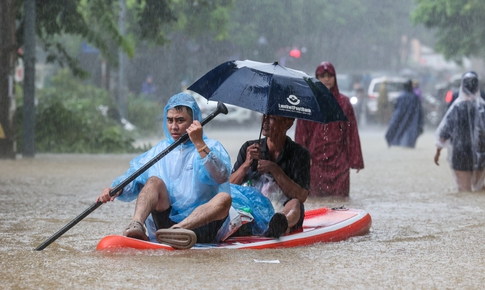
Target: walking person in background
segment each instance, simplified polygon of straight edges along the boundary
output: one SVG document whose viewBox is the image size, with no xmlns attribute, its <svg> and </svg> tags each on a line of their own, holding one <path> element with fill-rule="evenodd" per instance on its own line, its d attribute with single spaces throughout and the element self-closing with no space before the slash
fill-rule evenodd
<svg viewBox="0 0 485 290">
<path fill-rule="evenodd" d="M 392 116 L 392 112 L 393 110 L 392 105 L 389 101 L 388 93 L 386 85 L 387 85 L 385 80 L 379 87 L 379 94 L 377 102 L 377 108 L 378 106 L 377 112 L 378 120 L 379 124 L 383 124 L 384 125 L 388 124 Z"/>
<path fill-rule="evenodd" d="M 295 131 L 295 141 L 308 149 L 311 155 L 311 169 L 310 196 L 338 196 L 345 197 L 349 196 L 350 186 L 350 169 L 362 170 L 364 165 L 360 141 L 355 115 L 351 104 L 349 98 L 339 92 L 336 76 L 336 72 L 334 66 L 329 62 L 324 61 L 316 69 L 315 75 L 330 91 L 340 105 L 348 120 L 344 122 L 333 122 L 328 124 L 324 124 L 303 120 L 298 120 Z"/>
<path fill-rule="evenodd" d="M 410 80 L 404 84 L 404 89 L 396 100 L 396 105 L 385 136 L 388 146 L 398 146 L 414 148 L 418 137 L 423 133 L 424 121 L 423 113 L 420 99 L 413 91 L 413 85 L 411 80 Z"/>
<path fill-rule="evenodd" d="M 462 78 L 458 97 L 447 111 L 436 132 L 435 143 L 437 148 L 434 160 L 438 166 L 441 149 L 446 147 L 448 150 L 450 165 L 452 169 L 452 173 L 459 191 L 475 191 L 484 190 L 485 172 L 485 102 L 480 96 L 478 77 L 476 73 L 471 71 L 464 74 Z"/>
<path fill-rule="evenodd" d="M 153 79 L 152 75 L 147 75 L 146 79 L 145 80 L 142 84 L 140 93 L 142 94 L 144 98 L 151 100 L 157 100 L 157 94 L 156 96 L 157 90 L 157 89 L 154 83 L 153 84 Z"/>
</svg>

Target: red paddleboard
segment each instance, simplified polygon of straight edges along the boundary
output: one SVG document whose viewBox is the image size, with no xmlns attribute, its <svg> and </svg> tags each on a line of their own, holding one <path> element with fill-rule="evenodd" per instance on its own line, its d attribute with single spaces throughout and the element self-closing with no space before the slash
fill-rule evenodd
<svg viewBox="0 0 485 290">
<path fill-rule="evenodd" d="M 253 249 L 284 248 L 304 246 L 317 243 L 334 242 L 341 241 L 351 237 L 362 235 L 368 233 L 372 223 L 371 216 L 363 210 L 357 209 L 336 209 L 321 208 L 310 210 L 306 212 L 302 231 L 295 232 L 284 235 L 278 239 L 255 236 L 239 237 L 232 237 L 221 243 L 217 244 L 196 244 L 192 249 Z M 149 242 L 118 235 L 112 235 L 102 238 L 97 246 L 96 250 L 117 250 L 126 249 L 149 250 L 175 250 L 170 246 L 153 242 Z"/>
</svg>

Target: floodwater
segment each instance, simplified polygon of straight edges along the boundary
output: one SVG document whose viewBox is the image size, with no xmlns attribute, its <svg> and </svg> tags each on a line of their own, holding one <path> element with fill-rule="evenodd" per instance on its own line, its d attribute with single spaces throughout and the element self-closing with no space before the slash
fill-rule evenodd
<svg viewBox="0 0 485 290">
<path fill-rule="evenodd" d="M 298 248 L 261 250 L 229 250 L 219 249 L 199 251 L 190 250 L 169 252 L 157 251 L 96 252 L 96 245 L 103 236 L 121 233 L 130 220 L 135 203 L 113 202 L 100 207 L 42 251 L 33 250 L 92 204 L 102 189 L 127 168 L 129 160 L 135 155 L 64 155 L 38 154 L 35 159 L 0 160 L 0 276 L 2 289 L 280 289 L 477 289 L 485 286 L 485 248 L 483 244 L 485 237 L 485 193 L 456 193 L 449 168 L 444 157 L 439 167 L 433 163 L 434 152 L 433 131 L 429 130 L 419 138 L 416 149 L 387 148 L 382 127 L 360 131 L 366 169 L 351 175 L 351 197 L 347 199 L 309 199 L 306 208 L 344 206 L 367 210 L 374 219 L 370 233 L 341 242 L 321 244 Z M 234 129 L 231 133 L 213 129 L 205 131 L 209 137 L 219 139 L 226 147 L 234 160 L 240 145 L 246 140 L 258 138 L 259 130 Z M 271 261 L 278 259 L 279 263 L 259 263 L 254 260 Z"/>
</svg>

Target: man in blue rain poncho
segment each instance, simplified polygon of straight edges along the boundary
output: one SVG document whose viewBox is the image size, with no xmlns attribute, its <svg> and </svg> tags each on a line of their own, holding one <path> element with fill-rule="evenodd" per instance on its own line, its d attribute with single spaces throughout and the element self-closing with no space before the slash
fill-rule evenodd
<svg viewBox="0 0 485 290">
<path fill-rule="evenodd" d="M 106 188 L 96 201 L 107 202 L 117 199 L 128 202 L 137 199 L 133 220 L 123 234 L 129 237 L 145 240 L 156 240 L 161 243 L 168 244 L 176 248 L 191 248 L 196 242 L 205 243 L 217 242 L 216 235 L 228 215 L 232 200 L 229 194 L 230 158 L 226 150 L 218 141 L 209 139 L 204 134 L 200 123 L 201 117 L 200 109 L 192 96 L 186 93 L 180 93 L 171 97 L 164 109 L 164 117 L 163 128 L 167 138 L 148 151 L 133 159 L 125 174 L 115 179 L 111 186 L 116 186 L 187 132 L 190 140 L 180 145 L 112 197 L 109 194 L 110 188 Z M 146 233 L 145 224 L 149 227 L 148 236 Z"/>
</svg>

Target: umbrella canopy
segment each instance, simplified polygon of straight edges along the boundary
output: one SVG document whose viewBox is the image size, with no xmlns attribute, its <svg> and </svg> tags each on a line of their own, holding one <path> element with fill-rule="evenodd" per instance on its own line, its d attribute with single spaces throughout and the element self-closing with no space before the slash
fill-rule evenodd
<svg viewBox="0 0 485 290">
<path fill-rule="evenodd" d="M 269 115 L 283 116 L 325 123 L 336 121 L 348 121 L 337 101 L 326 87 L 318 80 L 302 72 L 284 67 L 275 62 L 271 64 L 246 60 L 244 61 L 228 61 L 218 66 L 204 75 L 188 88 L 209 100 L 218 101 L 231 104 Z"/>
</svg>

